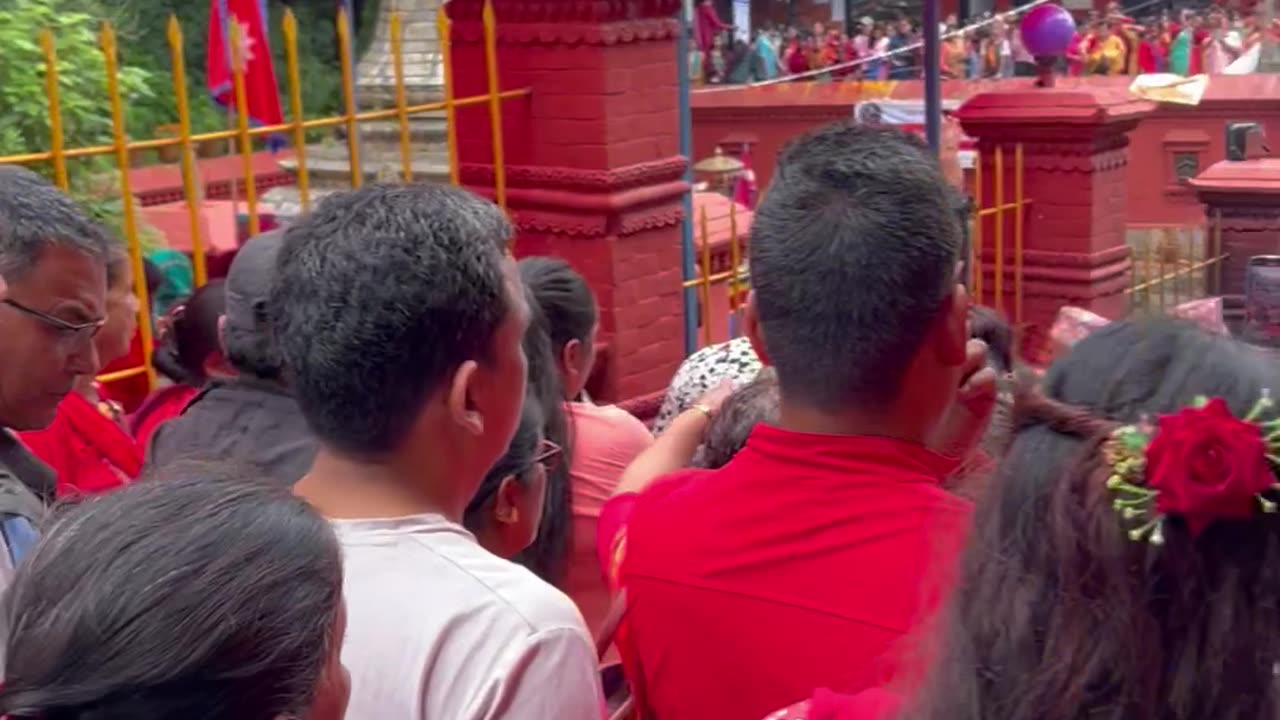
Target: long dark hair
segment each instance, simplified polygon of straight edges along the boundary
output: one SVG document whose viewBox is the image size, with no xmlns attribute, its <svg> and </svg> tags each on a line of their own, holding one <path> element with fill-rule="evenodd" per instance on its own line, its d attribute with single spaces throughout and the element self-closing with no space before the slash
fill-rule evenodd
<svg viewBox="0 0 1280 720">
<path fill-rule="evenodd" d="M 595 298 L 585 279 L 565 261 L 554 257 L 536 256 L 522 259 L 519 263 L 520 273 L 525 284 L 530 290 L 546 321 L 554 352 L 557 358 L 566 344 L 572 340 L 588 342 L 597 322 L 598 314 Z"/>
<path fill-rule="evenodd" d="M 505 453 L 486 474 L 464 513 L 464 525 L 475 535 L 492 520 L 488 514 L 489 508 L 503 480 L 513 475 L 524 484 L 528 484 L 525 478 L 534 465 L 545 426 L 545 419 L 541 404 L 536 397 L 528 396 L 525 401 L 517 428 Z"/>
<path fill-rule="evenodd" d="M 170 311 L 168 329 L 162 336 L 153 356 L 153 363 L 158 370 L 175 382 L 198 387 L 207 381 L 204 364 L 210 354 L 222 352 L 217 323 L 225 310 L 225 288 L 222 279 L 214 279 L 194 291 L 190 297 Z"/>
<path fill-rule="evenodd" d="M 532 316 L 523 340 L 528 363 L 528 403 L 536 402 L 544 418 L 543 437 L 562 447 L 562 459 L 548 470 L 546 496 L 538 534 L 533 543 L 513 560 L 528 568 L 548 583 L 559 586 L 565 575 L 572 532 L 572 509 L 569 471 L 573 450 L 570 424 L 564 405 L 564 392 L 547 321 L 531 291 L 525 288 Z"/>
<path fill-rule="evenodd" d="M 1016 436 L 987 494 L 980 500 L 934 668 L 904 716 L 916 720 L 1253 720 L 1276 717 L 1275 664 L 1280 658 L 1280 515 L 1259 514 L 1246 520 L 1214 522 L 1195 537 L 1176 517 L 1166 523 L 1163 546 L 1130 540 L 1105 486 L 1107 473 L 1098 449 L 1110 427 L 1185 407 L 1200 395 L 1223 398 L 1237 415 L 1245 414 L 1266 389 L 1280 387 L 1277 364 L 1253 348 L 1172 320 L 1113 323 L 1083 340 L 1049 372 L 1040 388 L 1023 386 L 1015 410 Z"/>
<path fill-rule="evenodd" d="M 19 569 L 3 604 L 4 686 L 0 691 L 0 715 L 13 719 L 66 720 L 134 719 L 271 720 L 282 715 L 302 716 L 310 705 L 335 642 L 334 630 L 342 600 L 342 570 L 339 546 L 327 522 L 286 488 L 211 466 L 187 466 L 162 470 L 152 478 L 69 507 L 57 515 L 37 549 Z"/>
</svg>

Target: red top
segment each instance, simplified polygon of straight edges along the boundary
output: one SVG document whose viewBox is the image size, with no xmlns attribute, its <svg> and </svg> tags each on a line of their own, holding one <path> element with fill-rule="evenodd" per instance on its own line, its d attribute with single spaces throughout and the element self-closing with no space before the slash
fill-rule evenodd
<svg viewBox="0 0 1280 720">
<path fill-rule="evenodd" d="M 44 430 L 19 433 L 20 439 L 38 457 L 55 471 L 57 476 L 57 496 L 62 497 L 83 493 L 104 492 L 128 483 L 140 473 L 143 461 L 142 452 L 132 438 L 113 420 L 78 393 L 72 392 L 59 405 L 54 421 Z"/>
<path fill-rule="evenodd" d="M 627 590 L 630 608 L 618 643 L 642 708 L 663 719 L 760 718 L 825 686 L 851 692 L 889 681 L 904 664 L 894 646 L 938 604 L 968 523 L 971 504 L 943 490 L 938 483 L 957 463 L 917 445 L 885 438 L 801 434 L 759 425 L 735 459 L 718 471 L 684 471 L 660 480 L 639 496 L 619 496 L 606 505 L 600 524 L 602 549 L 621 547 L 617 580 Z M 612 537 L 625 520 L 625 532 L 616 546 Z"/>
<path fill-rule="evenodd" d="M 873 687 L 854 696 L 838 694 L 825 689 L 819 689 L 811 699 L 770 715 L 764 720 L 889 720 L 897 714 L 903 703 L 898 695 Z"/>
</svg>

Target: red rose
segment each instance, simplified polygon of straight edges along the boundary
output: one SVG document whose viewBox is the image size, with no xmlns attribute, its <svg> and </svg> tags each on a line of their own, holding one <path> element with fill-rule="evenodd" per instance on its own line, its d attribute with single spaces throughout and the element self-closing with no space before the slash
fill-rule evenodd
<svg viewBox="0 0 1280 720">
<path fill-rule="evenodd" d="M 1159 419 L 1156 432 L 1146 451 L 1145 475 L 1148 487 L 1157 491 L 1156 508 L 1159 513 L 1185 517 L 1193 533 L 1197 533 L 1213 519 L 1228 517 L 1249 517 L 1257 511 L 1256 495 L 1269 489 L 1276 481 L 1267 458 L 1267 448 L 1261 429 L 1257 424 L 1235 418 L 1222 398 L 1216 398 L 1199 408 L 1187 408 Z"/>
</svg>

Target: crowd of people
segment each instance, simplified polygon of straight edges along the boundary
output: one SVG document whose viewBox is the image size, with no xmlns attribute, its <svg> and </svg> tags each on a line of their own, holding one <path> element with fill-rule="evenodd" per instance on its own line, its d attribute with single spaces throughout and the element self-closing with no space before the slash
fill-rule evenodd
<svg viewBox="0 0 1280 720">
<path fill-rule="evenodd" d="M 207 285 L 169 314 L 158 362 L 175 377 L 127 418 L 91 381 L 105 361 L 127 349 L 135 313 L 120 245 L 39 174 L 0 166 L 0 714 L 6 720 L 372 718 L 597 720 L 616 712 L 632 718 L 786 720 L 1213 720 L 1275 717 L 1280 656 L 1280 576 L 1270 554 L 1279 546 L 1277 363 L 1262 350 L 1175 320 L 1121 319 L 1092 332 L 1041 374 L 1021 365 L 1001 316 L 972 304 L 962 280 L 966 248 L 953 187 L 920 139 L 889 128 L 840 123 L 813 130 L 788 144 L 754 217 L 744 337 L 693 354 L 674 377 L 655 427 L 587 395 L 601 328 L 592 286 L 564 259 L 511 256 L 512 224 L 498 206 L 463 189 L 433 184 L 375 184 L 329 196 L 287 228 L 250 239 L 220 283 Z"/>
<path fill-rule="evenodd" d="M 861 17 L 847 29 L 818 22 L 807 28 L 765 26 L 748 42 L 738 39 L 734 29 L 716 19 L 708 1 L 700 6 L 690 51 L 690 79 L 696 84 L 737 84 L 784 79 L 831 81 L 919 79 L 924 67 L 918 19 L 899 16 L 885 18 Z M 1078 28 L 1056 70 L 1065 75 L 1135 75 L 1147 73 L 1204 74 L 1246 74 L 1257 69 L 1259 47 L 1265 31 L 1276 37 L 1280 29 L 1275 23 L 1268 29 L 1256 13 L 1212 6 L 1207 10 L 1182 9 L 1134 18 L 1124 13 L 1118 2 L 1112 2 L 1104 12 L 1091 11 L 1078 17 Z M 947 17 L 940 27 L 940 74 L 945 79 L 972 79 L 1035 76 L 1037 60 L 1024 48 L 1016 12 L 993 16 L 988 14 L 962 26 L 955 15 Z"/>
</svg>

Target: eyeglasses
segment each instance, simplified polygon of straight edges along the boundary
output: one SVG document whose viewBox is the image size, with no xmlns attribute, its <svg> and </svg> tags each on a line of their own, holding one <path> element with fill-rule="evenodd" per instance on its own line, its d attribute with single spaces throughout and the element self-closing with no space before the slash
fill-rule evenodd
<svg viewBox="0 0 1280 720">
<path fill-rule="evenodd" d="M 556 468 L 562 456 L 562 448 L 557 444 L 549 440 L 543 439 L 539 445 L 538 450 L 533 459 L 533 465 L 542 465 L 545 471 L 550 472 Z"/>
<path fill-rule="evenodd" d="M 59 340 L 66 343 L 70 348 L 78 348 L 89 342 L 106 323 L 106 318 L 80 323 L 72 323 L 50 314 L 31 308 L 9 298 L 4 298 L 0 303 L 8 306 L 24 314 L 37 320 L 58 333 Z"/>
</svg>

